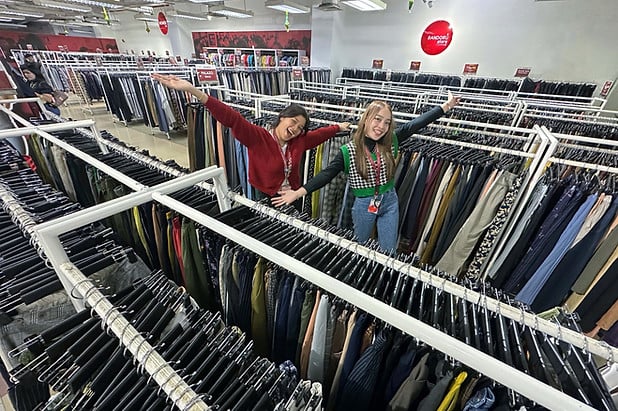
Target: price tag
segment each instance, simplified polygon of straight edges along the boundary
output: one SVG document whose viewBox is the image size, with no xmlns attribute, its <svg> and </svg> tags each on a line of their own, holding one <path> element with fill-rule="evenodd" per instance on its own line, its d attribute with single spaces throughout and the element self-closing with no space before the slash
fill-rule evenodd
<svg viewBox="0 0 618 411">
<path fill-rule="evenodd" d="M 471 64 L 473 63 L 468 63 L 464 65 L 463 75 L 464 74 L 474 75 L 477 74 L 479 64 L 477 63 Z"/>
</svg>

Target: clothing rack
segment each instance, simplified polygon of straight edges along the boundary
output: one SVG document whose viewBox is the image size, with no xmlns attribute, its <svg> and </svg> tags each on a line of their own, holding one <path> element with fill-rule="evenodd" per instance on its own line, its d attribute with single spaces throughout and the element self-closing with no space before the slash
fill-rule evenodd
<svg viewBox="0 0 618 411">
<path fill-rule="evenodd" d="M 462 94 L 482 94 L 486 93 L 498 98 L 517 99 L 532 101 L 554 102 L 559 101 L 568 104 L 595 106 L 604 106 L 607 100 L 596 97 L 585 97 L 562 94 L 547 94 L 524 91 L 525 79 L 501 79 L 511 81 L 518 81 L 519 85 L 516 91 L 468 87 L 464 86 L 467 77 L 455 74 L 423 72 L 400 72 L 382 69 L 366 69 L 345 67 L 342 76 L 336 79 L 335 84 L 372 84 L 387 88 L 392 86 L 410 88 L 418 90 L 438 90 L 450 79 L 459 79 L 459 84 L 446 85 L 448 88 L 455 89 Z M 419 76 L 436 76 L 441 80 L 440 84 L 425 83 L 402 81 L 393 81 L 393 76 L 398 77 L 404 76 L 415 79 Z M 346 71 L 359 70 L 365 73 L 373 73 L 373 79 L 366 78 L 344 77 Z M 573 85 L 588 85 L 597 87 L 594 83 L 567 83 Z M 561 81 L 539 80 L 548 84 L 555 83 L 566 83 Z M 379 79 L 374 79 L 377 72 Z"/>
<path fill-rule="evenodd" d="M 605 125 L 612 127 L 618 126 L 618 111 L 605 110 L 602 106 L 589 106 L 567 105 L 556 102 L 543 102 L 527 101 L 523 110 L 521 112 L 517 124 L 521 125 L 526 118 L 537 119 L 550 119 L 568 123 L 588 124 L 592 126 Z"/>
<path fill-rule="evenodd" d="M 60 270 L 75 287 L 75 291 L 85 296 L 100 316 L 106 319 L 106 324 L 116 333 L 114 323 L 121 315 L 112 316 L 113 306 L 107 305 L 105 298 L 85 282 L 81 284 L 79 274 L 65 256 L 56 237 L 61 233 L 129 208 L 143 202 L 154 200 L 221 234 L 244 247 L 259 254 L 310 281 L 329 292 L 352 303 L 360 308 L 418 338 L 497 381 L 550 408 L 569 403 L 570 409 L 592 409 L 582 404 L 577 404 L 568 396 L 538 382 L 533 378 L 504 364 L 488 355 L 482 354 L 463 343 L 451 337 L 446 337 L 443 333 L 388 306 L 272 248 L 240 232 L 163 194 L 169 191 L 160 187 L 169 183 L 164 184 L 138 193 L 130 194 L 118 200 L 90 208 L 36 227 L 34 229 L 47 256 L 56 268 L 60 261 Z M 156 353 L 151 353 L 145 343 L 139 341 L 139 335 L 133 335 L 121 324 L 118 328 L 125 332 L 128 342 L 128 347 L 138 360 L 145 357 L 147 371 L 152 372 L 149 364 Z M 390 262 L 395 269 L 396 261 L 391 258 Z M 260 207 L 255 203 L 251 202 L 253 207 Z M 177 384 L 176 392 L 182 390 Z M 171 397 L 175 392 L 167 392 Z M 186 179 L 182 177 L 176 181 Z"/>
<path fill-rule="evenodd" d="M 65 262 L 60 266 L 54 266 L 69 295 L 77 305 L 77 309 L 85 309 L 86 302 L 103 320 L 103 324 L 117 336 L 122 344 L 129 350 L 134 357 L 161 387 L 175 404 L 182 410 L 206 410 L 210 409 L 171 367 L 107 299 L 88 278 L 69 262 Z M 9 211 L 19 224 L 29 228 L 36 246 L 40 253 L 44 252 L 44 241 L 37 232 L 39 228 L 20 206 L 12 195 L 2 187 L 0 187 L 0 199 L 6 204 L 10 204 Z M 58 246 L 63 254 L 62 247 L 58 241 Z M 54 225 L 57 220 L 48 223 Z M 211 175 L 212 170 L 208 170 Z M 75 297 L 76 293 L 79 297 Z"/>
<path fill-rule="evenodd" d="M 545 391 L 553 392 L 554 390 L 544 386 L 539 386 L 537 381 L 520 384 L 513 382 L 529 376 L 516 374 L 505 373 L 503 364 L 490 357 L 482 359 L 483 370 L 479 369 L 479 353 L 467 346 L 461 347 L 464 351 L 459 351 L 458 340 L 452 342 L 441 333 L 422 323 L 417 324 L 408 316 L 305 265 L 299 265 L 298 261 L 273 249 L 265 248 L 263 244 L 213 219 L 161 195 L 153 193 L 152 198 L 225 236 L 287 268 L 330 292 L 354 304 L 405 331 L 424 339 L 430 344 L 465 363 L 472 360 L 473 367 L 495 379 L 548 407 L 564 409 L 566 403 L 580 410 L 579 404 L 570 403 Z M 442 290 L 474 303 L 481 303 L 492 311 L 579 347 L 598 355 L 610 361 L 615 361 L 616 350 L 597 341 L 506 304 L 414 267 L 316 227 L 312 225 L 251 201 L 234 193 L 227 193 L 232 200 L 257 210 L 287 224 L 317 236 L 369 259 L 380 263 L 411 276 Z M 453 347 L 457 347 L 458 354 L 453 353 Z"/>
<path fill-rule="evenodd" d="M 69 260 L 57 235 L 71 230 L 65 220 L 76 222 L 78 227 L 97 221 L 104 217 L 95 206 L 58 219 L 37 225 L 5 187 L 0 187 L 0 198 L 6 205 L 11 215 L 31 236 L 32 241 L 41 255 L 46 255 L 45 260 L 53 265 L 59 278 L 77 310 L 84 310 L 87 303 L 102 317 L 105 326 L 112 330 L 120 340 L 143 366 L 181 410 L 205 410 L 209 409 L 193 391 L 155 351 L 95 286 Z M 42 126 L 34 126 L 0 105 L 1 109 L 27 127 L 20 129 L 6 130 L 0 133 L 0 138 L 21 135 L 26 131 L 48 139 L 79 158 L 93 165 L 137 191 L 110 204 L 101 204 L 102 209 L 112 205 L 115 209 L 138 199 L 138 204 L 149 201 L 155 191 L 160 190 L 160 193 L 170 193 L 210 178 L 215 178 L 215 186 L 226 186 L 223 170 L 213 167 L 148 188 L 75 148 L 48 134 L 43 128 L 50 130 L 64 130 L 93 124 L 92 121 L 71 122 Z M 220 209 L 225 210 L 229 208 L 229 203 L 221 196 L 219 203 Z M 46 240 L 44 236 L 52 236 L 54 241 Z M 108 216 L 123 210 L 112 211 Z"/>
<path fill-rule="evenodd" d="M 142 100 L 142 101 L 146 102 L 146 95 L 140 81 L 144 79 L 151 81 L 150 76 L 155 71 L 145 70 L 137 70 L 127 71 L 127 68 L 116 66 L 110 66 L 105 68 L 104 73 L 107 77 L 111 86 L 113 87 L 111 81 L 112 75 L 125 76 L 137 79 L 138 84 L 136 85 L 137 91 Z M 175 68 L 156 71 L 156 72 L 164 74 L 173 74 L 186 79 L 193 83 L 194 79 L 192 68 L 184 67 L 177 67 Z M 144 104 L 142 118 L 147 124 L 151 130 L 151 134 L 154 135 L 155 129 L 153 125 L 155 122 L 148 111 L 148 107 Z M 126 126 L 128 126 L 127 118 L 117 119 Z M 134 111 L 141 111 L 142 107 L 132 107 L 128 107 Z M 164 132 L 168 139 L 171 139 L 169 131 L 161 130 Z M 107 102 L 111 101 L 104 88 L 105 95 Z M 127 104 L 131 103 L 131 101 L 127 100 Z M 135 117 L 135 119 L 140 119 L 140 117 Z"/>
</svg>

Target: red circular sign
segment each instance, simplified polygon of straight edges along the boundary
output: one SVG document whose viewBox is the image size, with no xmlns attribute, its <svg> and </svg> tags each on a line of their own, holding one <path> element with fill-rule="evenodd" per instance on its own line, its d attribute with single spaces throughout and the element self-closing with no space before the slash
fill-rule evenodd
<svg viewBox="0 0 618 411">
<path fill-rule="evenodd" d="M 158 22 L 159 28 L 162 33 L 162 34 L 167 35 L 168 31 L 168 23 L 166 18 L 163 12 L 159 12 L 158 15 Z"/>
<path fill-rule="evenodd" d="M 430 24 L 424 31 L 421 38 L 421 47 L 426 54 L 433 55 L 441 54 L 450 44 L 452 39 L 453 33 L 450 23 L 443 20 L 439 20 Z"/>
</svg>

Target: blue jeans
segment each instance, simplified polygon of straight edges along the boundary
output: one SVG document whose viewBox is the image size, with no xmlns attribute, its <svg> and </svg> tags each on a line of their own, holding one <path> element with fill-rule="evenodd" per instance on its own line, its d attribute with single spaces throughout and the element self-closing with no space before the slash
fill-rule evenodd
<svg viewBox="0 0 618 411">
<path fill-rule="evenodd" d="M 368 207 L 370 202 L 373 197 L 356 197 L 352 209 L 352 216 L 355 236 L 358 242 L 362 243 L 368 240 L 373 230 L 374 225 L 377 221 L 378 241 L 383 251 L 388 252 L 395 251 L 397 246 L 398 227 L 399 217 L 399 207 L 397 195 L 394 189 L 392 189 L 383 194 L 382 201 L 377 214 L 368 212 Z"/>
<path fill-rule="evenodd" d="M 45 104 L 45 108 L 49 111 L 59 116 L 60 116 L 60 109 L 57 107 L 53 105 L 49 104 Z"/>
</svg>

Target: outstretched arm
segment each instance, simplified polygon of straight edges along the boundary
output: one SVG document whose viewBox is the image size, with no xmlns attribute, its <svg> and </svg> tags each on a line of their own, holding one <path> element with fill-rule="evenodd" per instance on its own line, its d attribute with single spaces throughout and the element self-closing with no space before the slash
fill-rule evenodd
<svg viewBox="0 0 618 411">
<path fill-rule="evenodd" d="M 455 96 L 449 91 L 447 101 L 412 120 L 398 127 L 395 131 L 399 141 L 401 143 L 422 128 L 435 121 L 454 107 L 459 104 L 461 97 Z"/>
<path fill-rule="evenodd" d="M 211 98 L 205 93 L 186 80 L 180 78 L 174 75 L 165 75 L 157 73 L 152 73 L 151 77 L 166 87 L 177 90 L 187 92 L 198 98 L 201 103 L 207 108 L 215 119 L 223 125 L 232 129 L 234 137 L 244 145 L 250 147 L 255 144 L 260 144 L 263 140 L 259 138 L 262 128 L 252 124 L 245 119 L 240 113 L 214 97 Z"/>
<path fill-rule="evenodd" d="M 342 171 L 344 171 L 344 164 L 343 155 L 340 150 L 334 160 L 325 168 L 302 187 L 296 190 L 290 190 L 279 192 L 280 197 L 274 197 L 272 200 L 273 205 L 277 206 L 281 206 L 285 204 L 291 204 L 299 198 L 323 187 L 327 184 Z"/>
<path fill-rule="evenodd" d="M 196 87 L 188 81 L 180 78 L 174 75 L 167 75 L 156 73 L 152 73 L 151 77 L 166 87 L 181 91 L 184 91 L 189 93 L 196 97 L 196 98 L 205 105 L 208 100 L 208 95 Z"/>
</svg>

